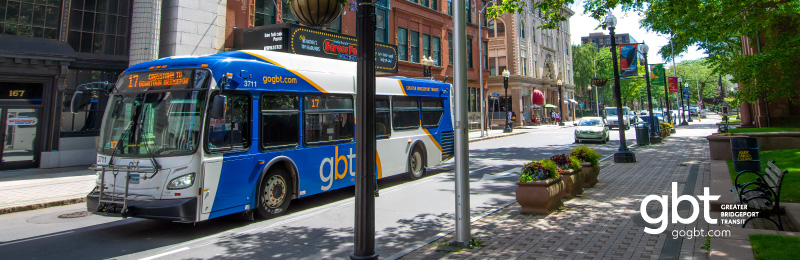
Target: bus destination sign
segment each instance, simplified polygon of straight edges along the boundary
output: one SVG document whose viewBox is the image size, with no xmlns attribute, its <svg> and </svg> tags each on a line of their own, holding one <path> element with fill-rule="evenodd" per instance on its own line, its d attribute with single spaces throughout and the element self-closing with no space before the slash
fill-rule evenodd
<svg viewBox="0 0 800 260">
<path fill-rule="evenodd" d="M 120 91 L 137 91 L 148 90 L 171 89 L 187 89 L 191 88 L 190 79 L 192 72 L 191 70 L 176 70 L 172 71 L 159 71 L 135 73 L 124 75 L 120 81 L 121 84 L 117 87 Z"/>
</svg>

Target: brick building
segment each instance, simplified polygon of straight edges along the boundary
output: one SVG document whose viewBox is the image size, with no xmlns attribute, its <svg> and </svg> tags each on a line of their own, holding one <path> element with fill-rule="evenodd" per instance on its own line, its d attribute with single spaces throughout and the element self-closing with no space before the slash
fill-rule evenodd
<svg viewBox="0 0 800 260">
<path fill-rule="evenodd" d="M 591 35 L 581 37 L 581 41 L 583 44 L 592 43 L 596 45 L 601 48 L 611 46 L 611 39 L 610 35 L 606 34 L 603 32 L 594 32 L 589 34 Z M 635 39 L 627 33 L 615 33 L 615 39 L 617 44 L 622 43 L 636 43 Z"/>
</svg>

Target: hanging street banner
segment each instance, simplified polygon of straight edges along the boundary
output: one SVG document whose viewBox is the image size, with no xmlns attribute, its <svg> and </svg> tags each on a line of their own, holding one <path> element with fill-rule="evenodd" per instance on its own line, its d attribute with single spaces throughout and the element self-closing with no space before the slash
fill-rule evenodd
<svg viewBox="0 0 800 260">
<path fill-rule="evenodd" d="M 668 83 L 669 93 L 677 93 L 678 91 L 678 77 L 671 76 L 669 77 L 668 78 Z"/>
<path fill-rule="evenodd" d="M 619 43 L 620 62 L 619 60 L 621 75 L 619 76 L 638 76 L 637 68 L 637 64 L 638 50 L 637 52 L 638 43 Z"/>
<path fill-rule="evenodd" d="M 690 98 L 689 88 L 688 87 L 686 88 L 682 88 L 683 99 L 685 100 L 689 100 Z"/>
<path fill-rule="evenodd" d="M 660 86 L 664 86 L 665 80 L 665 71 L 663 67 L 663 64 L 652 64 L 654 65 L 650 65 L 650 81 L 651 85 Z"/>
</svg>

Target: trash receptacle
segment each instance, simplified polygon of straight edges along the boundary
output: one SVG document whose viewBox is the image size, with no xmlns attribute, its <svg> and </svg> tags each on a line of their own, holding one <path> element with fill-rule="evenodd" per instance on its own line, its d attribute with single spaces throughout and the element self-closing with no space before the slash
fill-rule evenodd
<svg viewBox="0 0 800 260">
<path fill-rule="evenodd" d="M 645 124 L 638 124 L 635 126 L 636 138 L 637 142 L 639 146 L 649 145 L 650 141 L 649 126 Z"/>
<path fill-rule="evenodd" d="M 739 172 L 747 170 L 748 171 L 761 172 L 761 166 L 759 156 L 759 150 L 758 139 L 753 137 L 738 137 L 736 138 L 731 138 L 730 142 L 734 167 L 735 171 Z"/>
</svg>

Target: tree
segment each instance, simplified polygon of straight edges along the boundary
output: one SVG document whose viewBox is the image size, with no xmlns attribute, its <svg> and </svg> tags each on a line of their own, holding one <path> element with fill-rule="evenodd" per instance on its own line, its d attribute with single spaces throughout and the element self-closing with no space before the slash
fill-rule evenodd
<svg viewBox="0 0 800 260">
<path fill-rule="evenodd" d="M 635 11 L 643 17 L 641 26 L 653 32 L 671 35 L 671 45 L 664 46 L 658 51 L 666 61 L 670 58 L 670 48 L 674 46 L 676 54 L 683 52 L 693 45 L 697 45 L 709 55 L 707 62 L 717 73 L 730 74 L 734 76 L 733 80 L 742 86 L 736 95 L 739 99 L 751 102 L 761 99 L 767 101 L 783 97 L 792 98 L 797 96 L 796 86 L 800 83 L 800 70 L 795 68 L 795 59 L 800 56 L 800 0 L 753 0 L 747 1 L 713 0 L 584 0 L 585 12 L 599 21 L 610 11 L 619 6 L 623 11 Z M 531 4 L 533 9 L 541 10 L 544 14 L 546 22 L 539 28 L 556 28 L 559 22 L 566 20 L 561 11 L 562 6 L 573 4 L 575 0 L 540 0 Z M 522 11 L 525 7 L 525 0 L 505 0 L 501 5 L 490 7 L 488 14 L 493 18 L 505 12 L 512 13 Z M 746 37 L 749 41 L 750 47 L 756 50 L 753 55 L 743 55 L 742 40 Z"/>
</svg>

